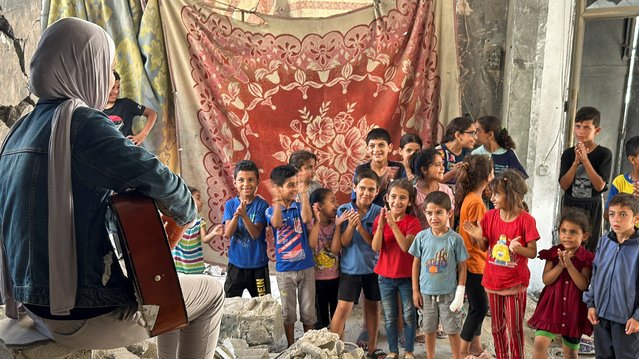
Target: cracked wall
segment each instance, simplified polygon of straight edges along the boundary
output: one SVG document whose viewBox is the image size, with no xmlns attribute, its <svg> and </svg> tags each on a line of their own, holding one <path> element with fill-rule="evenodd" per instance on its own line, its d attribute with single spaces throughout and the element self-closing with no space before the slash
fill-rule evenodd
<svg viewBox="0 0 639 359">
<path fill-rule="evenodd" d="M 28 86 L 29 61 L 39 40 L 41 33 L 40 17 L 41 2 L 32 0 L 3 0 L 0 6 L 0 57 L 2 61 L 0 68 L 0 84 L 6 91 L 0 91 L 0 139 L 4 138 L 10 127 L 25 113 L 32 109 L 37 98 L 29 93 Z"/>
<path fill-rule="evenodd" d="M 508 0 L 456 0 L 458 50 L 460 65 L 460 83 L 462 99 L 461 107 L 463 113 L 469 113 L 476 118 L 486 115 L 501 117 L 504 68 L 504 53 L 508 21 Z"/>
</svg>

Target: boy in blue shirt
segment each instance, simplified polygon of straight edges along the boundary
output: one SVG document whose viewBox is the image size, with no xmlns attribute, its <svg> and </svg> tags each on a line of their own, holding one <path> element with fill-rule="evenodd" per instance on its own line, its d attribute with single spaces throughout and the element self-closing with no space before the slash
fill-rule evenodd
<svg viewBox="0 0 639 359">
<path fill-rule="evenodd" d="M 639 199 L 630 194 L 622 193 L 612 198 L 609 204 L 608 213 L 611 231 L 600 239 L 596 252 L 592 270 L 592 274 L 589 290 L 583 294 L 583 300 L 588 308 L 588 318 L 594 327 L 594 338 L 595 350 L 597 358 L 614 358 L 619 359 L 636 358 L 639 351 L 639 233 L 635 225 L 639 217 Z"/>
<path fill-rule="evenodd" d="M 349 218 L 341 226 L 341 240 L 342 248 L 340 265 L 341 269 L 340 283 L 338 291 L 338 304 L 330 325 L 331 331 L 343 337 L 344 325 L 350 314 L 354 303 L 358 298 L 362 287 L 364 291 L 364 308 L 365 320 L 367 325 L 369 357 L 375 358 L 384 356 L 383 351 L 376 349 L 379 320 L 379 304 L 381 300 L 377 275 L 374 270 L 378 257 L 377 253 L 371 248 L 372 238 L 372 226 L 382 207 L 372 203 L 378 192 L 380 179 L 374 171 L 368 168 L 361 168 L 354 179 L 354 192 L 356 196 L 354 201 L 341 205 L 337 212 L 338 216 Z"/>
<path fill-rule="evenodd" d="M 255 163 L 249 160 L 245 160 L 236 164 L 234 172 L 234 185 L 239 195 L 226 201 L 223 217 L 224 235 L 231 240 L 228 253 L 229 261 L 224 289 L 227 297 L 235 297 L 242 296 L 243 290 L 247 289 L 252 297 L 260 296 L 271 293 L 268 266 L 267 245 L 265 239 L 265 227 L 266 223 L 265 212 L 269 204 L 262 198 L 256 196 L 259 179 L 259 171 Z"/>
<path fill-rule="evenodd" d="M 275 240 L 276 268 L 276 277 L 281 297 L 285 332 L 289 347 L 294 343 L 294 325 L 297 319 L 297 298 L 299 297 L 300 316 L 305 332 L 314 328 L 316 320 L 315 301 L 315 266 L 312 249 L 316 244 L 310 244 L 306 225 L 311 222 L 312 214 L 308 195 L 300 195 L 301 203 L 295 200 L 298 192 L 304 193 L 308 190 L 303 182 L 298 182 L 297 175 L 298 171 L 292 165 L 281 165 L 273 169 L 270 175 L 271 182 L 269 187 L 272 197 L 272 206 L 266 210 L 266 217 L 272 227 Z"/>
<path fill-rule="evenodd" d="M 461 358 L 461 339 L 460 334 L 462 330 L 463 318 L 461 311 L 463 304 L 467 271 L 466 262 L 468 255 L 463 238 L 457 233 L 448 227 L 449 220 L 453 215 L 451 199 L 445 192 L 435 191 L 428 194 L 424 202 L 424 211 L 430 227 L 418 233 L 409 249 L 409 253 L 414 256 L 412 284 L 413 288 L 413 298 L 416 308 L 422 308 L 427 358 L 435 358 L 435 343 L 437 326 L 440 322 L 449 339 L 453 358 Z"/>
</svg>

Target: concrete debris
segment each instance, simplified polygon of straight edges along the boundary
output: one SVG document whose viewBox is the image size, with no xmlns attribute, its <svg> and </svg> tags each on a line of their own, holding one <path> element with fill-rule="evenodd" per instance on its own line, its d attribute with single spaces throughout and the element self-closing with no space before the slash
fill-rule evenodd
<svg viewBox="0 0 639 359">
<path fill-rule="evenodd" d="M 339 339 L 338 335 L 329 331 L 325 328 L 320 330 L 311 330 L 305 333 L 303 337 L 299 339 L 283 354 L 281 358 L 286 359 L 361 359 L 365 358 L 365 352 L 360 348 L 356 348 L 350 351 L 345 349 L 345 343 Z"/>
<path fill-rule="evenodd" d="M 284 331 L 281 305 L 269 295 L 266 296 L 254 298 L 226 298 L 224 306 L 224 313 L 221 322 L 219 338 L 229 338 L 242 339 L 246 341 L 249 347 L 253 347 L 257 345 L 264 345 L 268 346 L 270 352 L 280 352 L 287 347 Z"/>
<path fill-rule="evenodd" d="M 269 359 L 269 354 L 268 347 L 263 346 L 257 347 L 250 347 L 246 341 L 242 339 L 237 339 L 227 338 L 216 348 L 215 357 L 218 359 Z"/>
<path fill-rule="evenodd" d="M 155 338 L 151 338 L 142 342 L 127 347 L 105 350 L 93 350 L 91 357 L 93 359 L 128 359 L 151 358 L 157 358 L 157 342 Z"/>
</svg>

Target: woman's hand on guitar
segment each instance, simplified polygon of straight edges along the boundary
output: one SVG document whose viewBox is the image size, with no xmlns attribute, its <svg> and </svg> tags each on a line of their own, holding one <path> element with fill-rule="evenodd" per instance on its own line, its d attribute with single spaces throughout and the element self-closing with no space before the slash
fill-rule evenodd
<svg viewBox="0 0 639 359">
<path fill-rule="evenodd" d="M 178 225 L 173 219 L 163 214 L 161 216 L 165 231 L 167 235 L 169 243 L 171 249 L 174 249 L 178 242 L 182 239 L 183 235 L 186 230 L 188 226 L 184 226 L 182 227 Z"/>
</svg>

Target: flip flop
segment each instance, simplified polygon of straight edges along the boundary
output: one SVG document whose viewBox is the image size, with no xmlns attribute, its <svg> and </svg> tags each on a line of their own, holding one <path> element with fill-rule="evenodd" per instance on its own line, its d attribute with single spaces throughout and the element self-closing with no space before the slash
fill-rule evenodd
<svg viewBox="0 0 639 359">
<path fill-rule="evenodd" d="M 386 353 L 381 349 L 376 349 L 376 350 L 367 354 L 367 359 L 383 359 L 387 357 L 387 353 Z"/>
<path fill-rule="evenodd" d="M 369 341 L 368 332 L 366 331 L 361 331 L 358 337 L 356 342 L 357 346 L 361 348 L 366 351 L 368 348 L 368 339 Z"/>
</svg>

